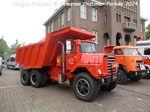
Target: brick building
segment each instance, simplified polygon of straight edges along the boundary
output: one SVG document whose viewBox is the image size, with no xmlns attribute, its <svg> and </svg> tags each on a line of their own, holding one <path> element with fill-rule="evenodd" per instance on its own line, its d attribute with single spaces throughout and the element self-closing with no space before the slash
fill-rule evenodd
<svg viewBox="0 0 150 112">
<path fill-rule="evenodd" d="M 97 34 L 97 38 L 93 39 L 97 44 L 97 49 L 100 53 L 102 50 L 104 45 L 130 45 L 128 44 L 134 45 L 136 41 L 137 37 L 141 37 L 145 38 L 145 23 L 146 19 L 140 17 L 140 0 L 89 0 L 67 0 L 67 4 L 58 8 L 50 18 L 44 23 L 46 31 L 46 34 L 53 31 L 69 26 L 71 26 L 87 31 Z M 95 5 L 91 6 L 89 6 L 93 4 Z M 115 6 L 115 4 L 117 5 L 119 6 Z"/>
</svg>

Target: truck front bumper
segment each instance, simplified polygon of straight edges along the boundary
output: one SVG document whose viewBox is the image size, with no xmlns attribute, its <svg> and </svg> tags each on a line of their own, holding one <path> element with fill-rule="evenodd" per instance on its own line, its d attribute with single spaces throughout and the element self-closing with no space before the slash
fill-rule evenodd
<svg viewBox="0 0 150 112">
<path fill-rule="evenodd" d="M 99 79 L 98 80 L 98 84 L 102 85 L 103 84 L 108 84 L 112 82 L 117 81 L 118 75 L 113 75 L 106 77 L 102 77 Z"/>
<path fill-rule="evenodd" d="M 138 76 L 139 75 L 143 76 L 147 74 L 147 70 L 144 70 L 140 71 L 130 71 L 129 74 L 129 78 L 132 77 Z"/>
</svg>

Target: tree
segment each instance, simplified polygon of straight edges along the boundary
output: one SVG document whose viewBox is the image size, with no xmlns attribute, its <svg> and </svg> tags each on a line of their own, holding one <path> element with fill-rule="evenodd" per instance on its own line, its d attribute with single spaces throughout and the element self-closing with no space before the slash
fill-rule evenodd
<svg viewBox="0 0 150 112">
<path fill-rule="evenodd" d="M 0 39 L 0 57 L 4 58 L 5 52 L 6 52 L 8 48 L 7 43 L 3 38 L 3 35 Z"/>
<path fill-rule="evenodd" d="M 146 28 L 146 40 L 149 39 L 150 39 L 150 23 Z"/>
<path fill-rule="evenodd" d="M 10 46 L 10 47 L 7 51 L 8 55 L 15 54 L 16 52 L 17 47 L 22 45 L 20 44 L 18 44 L 18 40 L 16 38 L 16 42 Z"/>
</svg>

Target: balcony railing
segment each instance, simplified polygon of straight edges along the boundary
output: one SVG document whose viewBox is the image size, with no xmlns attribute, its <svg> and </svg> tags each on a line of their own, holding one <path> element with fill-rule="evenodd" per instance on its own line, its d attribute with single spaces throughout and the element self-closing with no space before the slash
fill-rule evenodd
<svg viewBox="0 0 150 112">
<path fill-rule="evenodd" d="M 137 28 L 137 27 L 136 23 L 132 22 L 126 22 L 124 23 L 123 24 L 123 30 L 127 31 L 131 31 L 132 32 L 136 30 Z"/>
</svg>

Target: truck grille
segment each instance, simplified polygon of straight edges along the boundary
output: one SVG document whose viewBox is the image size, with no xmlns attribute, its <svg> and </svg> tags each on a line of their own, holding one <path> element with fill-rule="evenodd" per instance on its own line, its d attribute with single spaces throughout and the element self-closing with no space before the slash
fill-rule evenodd
<svg viewBox="0 0 150 112">
<path fill-rule="evenodd" d="M 115 58 L 113 57 L 108 57 L 108 72 L 110 73 L 112 68 L 111 67 L 112 63 L 115 63 Z M 113 68 L 113 72 L 115 72 L 115 70 L 117 69 Z"/>
<path fill-rule="evenodd" d="M 141 60 L 136 60 L 136 63 L 137 67 L 140 67 L 140 63 L 141 64 L 144 62 Z"/>
</svg>

